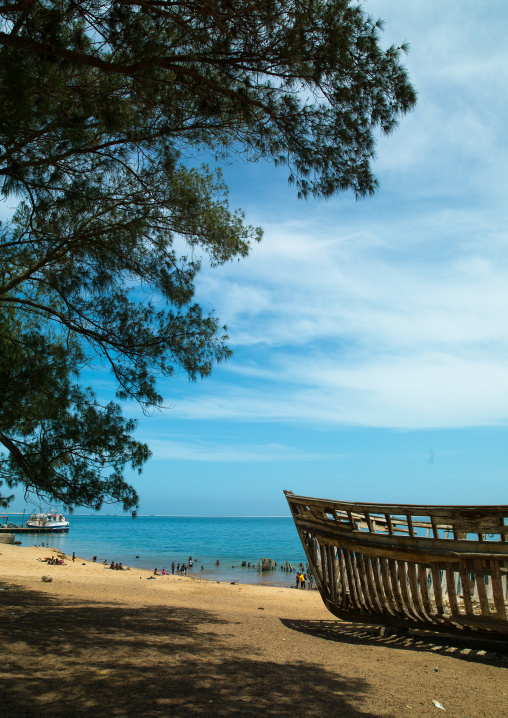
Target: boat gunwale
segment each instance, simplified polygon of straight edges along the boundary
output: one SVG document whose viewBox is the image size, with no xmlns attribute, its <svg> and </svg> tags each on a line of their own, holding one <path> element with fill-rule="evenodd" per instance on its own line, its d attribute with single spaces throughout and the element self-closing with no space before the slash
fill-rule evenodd
<svg viewBox="0 0 508 718">
<path fill-rule="evenodd" d="M 434 514 L 436 510 L 442 509 L 447 513 L 458 511 L 473 512 L 500 513 L 508 515 L 508 505 L 484 505 L 480 504 L 466 505 L 417 504 L 372 503 L 370 502 L 355 502 L 325 499 L 296 495 L 291 492 L 285 492 L 287 497 L 291 497 L 292 502 L 311 505 L 344 506 L 353 511 L 355 506 L 363 510 L 368 508 L 369 512 L 380 513 L 392 513 L 396 515 L 400 515 L 411 514 L 417 516 L 423 516 L 430 512 Z M 420 509 L 425 509 L 425 511 L 417 511 Z"/>
</svg>

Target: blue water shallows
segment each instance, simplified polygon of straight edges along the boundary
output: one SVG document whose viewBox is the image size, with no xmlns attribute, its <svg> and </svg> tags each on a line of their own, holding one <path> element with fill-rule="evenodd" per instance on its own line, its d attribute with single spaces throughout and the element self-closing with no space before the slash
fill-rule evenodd
<svg viewBox="0 0 508 718">
<path fill-rule="evenodd" d="M 280 570 L 279 565 L 286 560 L 296 565 L 306 560 L 292 517 L 210 517 L 142 516 L 133 519 L 129 516 L 86 515 L 71 515 L 69 534 L 41 534 L 37 537 L 24 535 L 16 537 L 25 545 L 44 544 L 90 560 L 95 555 L 98 561 L 119 562 L 131 568 L 164 569 L 169 570 L 172 562 L 179 563 L 186 562 L 191 555 L 195 562 L 192 570 L 187 575 L 215 580 L 237 580 L 243 583 L 254 583 L 289 586 L 293 583 L 293 576 Z M 257 561 L 263 557 L 274 559 L 278 565 L 276 570 L 268 572 L 257 572 Z M 241 567 L 242 560 L 254 564 L 254 568 Z M 20 515 L 10 515 L 9 520 L 16 522 L 20 520 Z M 201 572 L 201 564 L 206 570 Z M 219 559 L 219 566 L 214 565 Z"/>
</svg>

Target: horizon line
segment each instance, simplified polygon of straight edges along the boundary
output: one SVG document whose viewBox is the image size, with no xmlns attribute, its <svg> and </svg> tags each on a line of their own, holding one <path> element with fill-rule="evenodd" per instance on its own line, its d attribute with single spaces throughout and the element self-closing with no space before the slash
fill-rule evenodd
<svg viewBox="0 0 508 718">
<path fill-rule="evenodd" d="M 135 518 L 148 517 L 174 517 L 197 518 L 292 518 L 286 515 L 201 515 L 179 514 L 138 514 Z M 114 516 L 116 517 L 133 518 L 129 515 L 125 514 L 102 514 L 98 513 L 86 514 L 82 514 L 63 512 L 61 513 L 67 513 L 68 516 L 87 516 L 110 517 Z M 22 514 L 22 511 L 16 511 L 12 510 L 7 512 L 13 514 Z"/>
</svg>

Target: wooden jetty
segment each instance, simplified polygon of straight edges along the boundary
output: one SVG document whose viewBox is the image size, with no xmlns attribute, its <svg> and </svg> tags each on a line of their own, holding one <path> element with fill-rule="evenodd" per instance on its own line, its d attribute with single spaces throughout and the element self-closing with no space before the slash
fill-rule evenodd
<svg viewBox="0 0 508 718">
<path fill-rule="evenodd" d="M 54 528 L 48 528 L 38 527 L 34 528 L 25 526 L 18 526 L 14 525 L 9 527 L 0 527 L 0 534 L 32 534 L 49 533 L 54 534 L 60 532 L 55 532 Z"/>
<path fill-rule="evenodd" d="M 412 628 L 502 638 L 508 640 L 507 599 L 508 553 L 508 506 L 438 506 L 356 503 L 298 496 L 289 491 L 284 491 L 318 588 L 326 607 L 338 618 L 401 629 Z"/>
</svg>

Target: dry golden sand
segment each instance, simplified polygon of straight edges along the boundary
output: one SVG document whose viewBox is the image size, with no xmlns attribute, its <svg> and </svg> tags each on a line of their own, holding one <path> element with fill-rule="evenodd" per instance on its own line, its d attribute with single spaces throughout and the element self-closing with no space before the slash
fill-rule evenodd
<svg viewBox="0 0 508 718">
<path fill-rule="evenodd" d="M 184 716 L 303 716 L 327 717 L 403 716 L 508 717 L 508 657 L 486 646 L 464 647 L 464 643 L 414 637 L 383 639 L 363 628 L 334 620 L 322 605 L 318 592 L 201 581 L 188 578 L 165 577 L 149 580 L 149 572 L 138 570 L 119 572 L 79 559 L 62 566 L 50 566 L 37 560 L 49 554 L 49 549 L 0 545 L 0 637 L 1 643 L 0 686 L 0 717 L 23 716 L 124 716 L 128 718 Z M 42 583 L 42 575 L 52 575 L 52 583 Z M 433 699 L 445 707 L 446 713 L 434 705 Z"/>
</svg>

